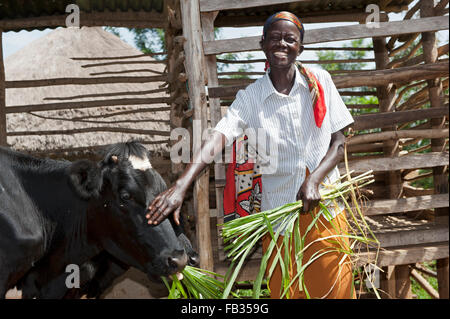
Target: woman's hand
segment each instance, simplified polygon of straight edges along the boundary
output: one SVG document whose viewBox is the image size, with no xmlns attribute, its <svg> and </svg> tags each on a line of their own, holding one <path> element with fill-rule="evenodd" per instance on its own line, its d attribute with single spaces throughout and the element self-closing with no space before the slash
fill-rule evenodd
<svg viewBox="0 0 450 319">
<path fill-rule="evenodd" d="M 183 186 L 176 182 L 172 187 L 161 193 L 156 197 L 150 205 L 146 217 L 148 220 L 148 224 L 158 224 L 166 218 L 173 212 L 174 214 L 174 220 L 177 225 L 181 224 L 179 220 L 180 216 L 181 207 L 183 203 L 186 191 L 186 187 Z"/>
<path fill-rule="evenodd" d="M 306 213 L 312 210 L 317 206 L 321 199 L 319 191 L 319 183 L 312 175 L 308 175 L 305 179 L 297 194 L 297 200 L 302 200 L 303 204 L 303 209 L 301 213 Z"/>
</svg>

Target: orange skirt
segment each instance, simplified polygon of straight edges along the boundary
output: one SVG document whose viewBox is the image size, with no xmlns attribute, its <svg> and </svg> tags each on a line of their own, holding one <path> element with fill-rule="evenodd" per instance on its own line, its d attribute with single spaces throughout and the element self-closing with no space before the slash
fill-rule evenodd
<svg viewBox="0 0 450 319">
<path fill-rule="evenodd" d="M 346 213 L 342 212 L 332 220 L 333 226 L 322 215 L 306 236 L 304 245 L 305 247 L 310 243 L 315 242 L 306 249 L 303 255 L 303 264 L 307 263 L 315 252 L 320 251 L 330 251 L 312 262 L 304 271 L 304 286 L 307 290 L 310 298 L 348 299 L 352 299 L 356 298 L 355 290 L 353 286 L 353 280 L 352 267 L 349 256 L 343 252 L 334 250 L 343 247 L 349 247 L 349 243 L 347 238 L 318 239 L 347 232 Z M 272 299 L 279 299 L 281 295 L 282 277 L 282 271 L 280 265 L 277 264 L 268 283 Z M 318 212 L 318 207 L 311 213 L 300 215 L 299 225 L 301 237 L 306 232 L 306 228 L 311 224 L 314 215 Z M 296 279 L 289 289 L 289 298 L 294 299 L 306 299 L 305 291 L 299 291 L 298 279 Z M 270 235 L 266 235 L 262 240 L 263 252 L 266 252 L 271 241 Z M 270 257 L 268 262 L 267 271 L 268 273 L 276 254 L 276 247 Z M 292 267 L 289 273 L 290 279 L 295 278 L 296 272 L 296 267 Z M 293 238 L 290 243 L 291 247 L 291 260 L 294 260 Z M 279 246 L 283 240 L 283 236 L 278 237 Z M 283 249 L 281 254 L 284 255 Z"/>
</svg>

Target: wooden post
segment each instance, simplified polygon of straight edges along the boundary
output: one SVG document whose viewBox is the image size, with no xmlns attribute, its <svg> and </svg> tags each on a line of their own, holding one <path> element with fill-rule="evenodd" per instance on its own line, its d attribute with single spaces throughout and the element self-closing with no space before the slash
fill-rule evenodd
<svg viewBox="0 0 450 319">
<path fill-rule="evenodd" d="M 410 299 L 412 298 L 411 287 L 410 270 L 411 272 L 409 265 L 398 265 L 396 266 L 395 267 L 395 290 L 396 298 L 399 299 Z"/>
<path fill-rule="evenodd" d="M 396 292 L 395 281 L 395 275 L 394 266 L 385 266 L 387 267 L 382 267 L 383 272 L 380 272 L 380 288 L 381 292 L 380 293 L 382 298 L 387 299 L 395 299 Z"/>
<path fill-rule="evenodd" d="M 438 57 L 435 32 L 426 32 L 422 34 L 422 42 L 424 59 L 426 64 L 435 63 Z M 438 282 L 440 298 L 449 299 L 449 274 L 448 270 L 449 258 L 437 261 L 438 271 Z M 430 103 L 432 108 L 443 106 L 443 95 L 442 84 L 439 78 L 427 81 Z M 448 178 L 445 173 L 445 166 L 433 167 L 433 173 L 434 189 L 436 194 L 448 193 Z M 421 18 L 434 16 L 434 0 L 421 0 L 420 5 L 420 14 Z M 448 224 L 449 221 L 448 208 L 435 209 L 435 222 L 439 223 Z M 431 144 L 432 152 L 440 152 L 444 150 L 445 146 L 445 138 L 431 139 Z M 431 120 L 431 124 L 432 128 L 443 128 L 445 124 L 445 117 Z"/>
<path fill-rule="evenodd" d="M 379 102 L 379 112 L 395 112 L 395 98 L 396 88 L 391 83 L 390 85 L 377 87 L 377 94 Z M 373 45 L 375 57 L 375 61 L 377 70 L 381 70 L 386 69 L 389 62 L 389 57 L 386 45 L 386 38 L 373 38 Z M 401 185 L 401 174 L 397 171 L 388 171 L 385 182 L 389 188 L 390 198 L 398 198 L 401 193 L 401 188 L 398 186 Z M 399 152 L 399 140 L 392 140 L 384 142 L 383 149 L 385 156 L 398 156 Z M 382 131 L 394 131 L 398 129 L 396 125 L 386 127 L 382 127 Z"/>
<path fill-rule="evenodd" d="M 383 269 L 386 274 L 383 278 L 385 282 L 382 287 L 382 290 L 385 291 L 385 297 L 392 298 L 399 298 L 398 292 L 401 291 L 403 292 L 410 287 L 410 281 L 409 277 L 402 276 L 403 272 L 401 270 L 408 265 L 404 266 L 383 267 Z M 379 102 L 379 112 L 393 112 L 395 109 L 395 94 L 396 90 L 394 86 L 391 84 L 389 85 L 377 87 L 377 95 Z M 377 70 L 381 70 L 386 69 L 389 62 L 389 56 L 386 45 L 386 40 L 383 36 L 379 38 L 373 38 L 373 44 L 376 67 Z M 399 198 L 402 190 L 401 187 L 401 174 L 397 171 L 390 171 L 385 174 L 385 183 L 388 189 L 389 198 Z M 383 142 L 383 151 L 386 156 L 398 156 L 399 152 L 399 142 L 398 139 Z M 395 131 L 397 128 L 396 124 L 388 127 L 383 127 L 381 131 Z M 408 293 L 403 293 L 402 295 L 408 296 Z M 407 282 L 402 283 L 402 280 L 406 280 Z"/>
<path fill-rule="evenodd" d="M 7 134 L 6 121 L 6 108 L 5 81 L 4 60 L 3 56 L 2 39 L 3 31 L 4 30 L 0 29 L 0 146 L 7 146 L 7 137 L 6 132 Z"/>
<path fill-rule="evenodd" d="M 200 16 L 199 0 L 180 0 L 182 18 L 183 34 L 186 40 L 184 47 L 186 58 L 185 62 L 186 72 L 188 78 L 189 96 L 190 102 L 194 110 L 193 123 L 199 127 L 194 127 L 193 139 L 194 141 L 194 152 L 200 149 L 202 133 L 207 127 L 207 103 L 206 99 L 204 70 L 202 32 Z M 210 223 L 209 200 L 209 168 L 206 168 L 195 181 L 194 190 L 194 199 L 197 215 L 196 222 L 196 226 L 198 245 L 198 249 L 200 257 L 200 267 L 209 270 L 213 270 L 214 266 L 211 240 Z"/>
<path fill-rule="evenodd" d="M 225 164 L 220 162 L 214 164 L 215 191 L 216 199 L 217 223 L 223 223 L 223 198 L 225 174 L 226 169 Z M 214 32 L 214 21 L 219 12 L 214 10 L 213 12 L 207 12 L 201 13 L 203 36 L 203 41 L 212 41 L 215 39 Z M 219 85 L 217 66 L 217 60 L 215 55 L 207 55 L 205 58 L 208 80 L 208 87 L 218 87 Z M 222 117 L 221 112 L 220 98 L 215 98 L 209 97 L 210 121 L 212 128 L 215 127 Z M 223 251 L 218 251 L 220 258 Z M 217 240 L 221 241 L 220 235 Z"/>
</svg>

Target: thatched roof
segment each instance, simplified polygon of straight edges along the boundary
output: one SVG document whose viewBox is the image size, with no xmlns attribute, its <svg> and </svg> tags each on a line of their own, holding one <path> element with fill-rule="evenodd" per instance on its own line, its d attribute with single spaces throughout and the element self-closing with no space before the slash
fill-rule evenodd
<svg viewBox="0 0 450 319">
<path fill-rule="evenodd" d="M 67 16 L 66 9 L 68 5 L 74 4 L 78 6 L 80 11 L 81 25 L 88 26 L 103 26 L 107 25 L 111 26 L 134 27 L 162 27 L 167 24 L 167 5 L 174 7 L 175 0 L 131 0 L 129 1 L 119 0 L 9 0 L 0 0 L 0 29 L 7 31 L 16 31 L 23 30 L 44 29 L 48 27 L 54 27 L 65 26 L 65 21 Z"/>
<path fill-rule="evenodd" d="M 164 72 L 165 65 L 161 63 L 156 64 L 147 62 L 156 61 L 151 57 L 142 55 L 139 51 L 100 27 L 60 28 L 34 41 L 5 60 L 5 75 L 7 81 L 32 80 L 58 78 L 91 78 L 107 76 L 153 76 Z M 129 110 L 150 110 L 154 108 L 168 107 L 168 104 L 131 105 L 35 112 L 36 115 L 21 113 L 7 115 L 7 132 L 54 130 L 68 130 L 93 127 L 119 127 L 136 129 L 169 131 L 169 112 L 149 112 L 112 116 L 106 116 L 118 112 Z M 82 106 L 84 102 L 112 99 L 152 98 L 166 96 L 166 92 L 154 93 L 145 92 L 158 89 L 162 82 L 149 82 L 145 83 L 124 83 L 44 86 L 27 88 L 7 88 L 6 93 L 6 106 L 31 105 L 51 103 L 78 102 Z M 156 136 L 102 132 L 94 132 L 69 135 L 8 136 L 8 142 L 13 148 L 28 151 L 42 151 L 97 146 L 137 138 L 148 142 L 168 139 L 164 136 Z M 97 116 L 90 119 L 101 123 L 72 122 L 68 120 L 87 116 Z M 148 149 L 156 151 L 167 151 L 167 144 L 149 145 Z M 100 57 L 115 57 L 107 60 L 80 60 L 77 58 L 98 58 Z M 118 123 L 106 123 L 111 121 L 121 121 Z M 133 58 L 116 59 L 118 57 L 129 57 Z M 126 123 L 122 121 L 140 121 Z M 159 120 L 164 122 L 154 122 Z"/>
<path fill-rule="evenodd" d="M 304 1 L 292 2 L 281 4 L 262 6 L 243 9 L 225 10 L 220 11 L 215 21 L 215 27 L 222 27 L 263 25 L 266 19 L 275 12 L 284 10 L 289 11 L 304 19 L 320 16 L 330 16 L 342 14 L 351 14 L 364 13 L 368 4 L 375 4 L 380 6 L 380 10 L 387 13 L 394 12 L 400 12 L 406 9 L 413 0 L 393 0 L 389 1 L 381 0 L 312 0 L 310 1 Z"/>
</svg>

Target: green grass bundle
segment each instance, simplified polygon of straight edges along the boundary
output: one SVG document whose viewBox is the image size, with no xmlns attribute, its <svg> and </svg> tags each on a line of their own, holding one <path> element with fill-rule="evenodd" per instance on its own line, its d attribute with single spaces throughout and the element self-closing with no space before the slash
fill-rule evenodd
<svg viewBox="0 0 450 319">
<path fill-rule="evenodd" d="M 231 258 L 231 266 L 225 278 L 226 283 L 222 298 L 228 298 L 235 281 L 244 262 L 256 245 L 265 235 L 270 234 L 272 240 L 265 254 L 263 255 L 259 272 L 253 286 L 253 298 L 259 298 L 261 291 L 261 284 L 266 272 L 269 258 L 274 250 L 276 251 L 275 258 L 268 272 L 268 278 L 270 278 L 276 266 L 280 264 L 282 271 L 282 286 L 281 297 L 289 298 L 289 289 L 295 280 L 298 279 L 299 289 L 304 291 L 305 295 L 310 297 L 304 283 L 303 272 L 313 261 L 331 251 L 318 251 L 307 261 L 303 260 L 303 254 L 312 243 L 305 246 L 305 236 L 316 224 L 320 216 L 331 217 L 329 209 L 337 205 L 336 200 L 340 200 L 345 206 L 357 231 L 348 223 L 350 232 L 324 238 L 319 240 L 331 240 L 340 243 L 339 238 L 347 238 L 351 244 L 346 247 L 342 246 L 337 250 L 351 256 L 355 254 L 353 250 L 358 242 L 369 245 L 374 244 L 379 247 L 379 243 L 365 221 L 358 204 L 354 187 L 362 187 L 374 181 L 371 171 L 352 178 L 350 172 L 341 177 L 338 182 L 332 185 L 325 185 L 321 190 L 320 212 L 314 217 L 312 223 L 308 226 L 305 234 L 300 234 L 299 227 L 299 216 L 303 203 L 299 201 L 270 210 L 235 219 L 222 225 L 222 233 L 228 257 Z M 282 228 L 285 232 L 281 246 L 276 245 Z M 297 274 L 293 279 L 289 278 L 289 270 L 296 266 Z M 291 240 L 293 240 L 295 252 L 295 260 L 291 260 Z M 352 208 L 348 203 L 347 198 L 349 194 L 352 200 Z M 277 232 L 273 232 L 276 224 L 279 228 Z M 335 228 L 332 218 L 329 218 L 331 224 Z M 281 251 L 286 252 L 282 258 Z"/>
<path fill-rule="evenodd" d="M 186 266 L 182 272 L 183 277 L 181 280 L 175 275 L 171 276 L 172 281 L 171 286 L 167 278 L 161 277 L 169 291 L 168 299 L 220 299 L 223 295 L 225 285 L 223 280 L 224 276 L 218 274 L 213 272 L 190 266 Z M 232 294 L 237 297 L 233 292 Z"/>
</svg>

